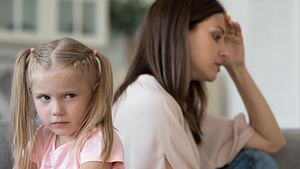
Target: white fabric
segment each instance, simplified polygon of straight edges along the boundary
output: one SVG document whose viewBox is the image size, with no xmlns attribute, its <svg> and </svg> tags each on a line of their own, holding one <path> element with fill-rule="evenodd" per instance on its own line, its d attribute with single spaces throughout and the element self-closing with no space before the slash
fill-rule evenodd
<svg viewBox="0 0 300 169">
<path fill-rule="evenodd" d="M 230 162 L 239 151 L 246 143 L 253 134 L 253 129 L 246 124 L 244 117 L 240 114 L 234 120 L 230 120 L 208 114 L 204 114 L 202 125 L 203 136 L 202 137 L 203 141 L 200 146 L 195 143 L 187 123 L 186 123 L 181 110 L 178 104 L 162 87 L 153 76 L 147 75 L 140 75 L 137 80 L 130 85 L 113 106 L 113 111 L 114 125 L 119 132 L 122 141 L 124 146 L 125 156 L 125 168 L 132 169 L 164 169 L 166 164 L 166 159 L 170 163 L 173 169 L 212 169 L 220 167 Z"/>
</svg>

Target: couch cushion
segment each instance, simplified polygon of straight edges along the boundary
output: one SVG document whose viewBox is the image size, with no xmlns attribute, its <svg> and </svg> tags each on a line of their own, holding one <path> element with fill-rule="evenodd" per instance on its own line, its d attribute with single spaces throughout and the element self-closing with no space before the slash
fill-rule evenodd
<svg viewBox="0 0 300 169">
<path fill-rule="evenodd" d="M 285 131 L 284 129 L 284 134 L 287 140 L 287 145 L 279 152 L 273 155 L 274 158 L 278 165 L 279 169 L 294 169 L 299 168 L 300 164 L 300 158 L 299 160 L 300 154 L 300 129 L 286 129 Z"/>
<path fill-rule="evenodd" d="M 12 162 L 10 149 L 9 134 L 9 125 L 8 121 L 6 121 L 0 120 L 0 168 L 3 169 L 11 169 L 12 167 Z"/>
</svg>

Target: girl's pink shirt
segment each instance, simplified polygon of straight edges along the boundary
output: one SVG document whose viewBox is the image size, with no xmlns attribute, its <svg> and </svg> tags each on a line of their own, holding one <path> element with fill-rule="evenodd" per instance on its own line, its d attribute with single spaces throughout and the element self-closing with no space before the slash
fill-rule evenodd
<svg viewBox="0 0 300 169">
<path fill-rule="evenodd" d="M 87 162 L 96 161 L 100 162 L 104 160 L 100 157 L 102 150 L 103 137 L 102 139 L 102 130 L 95 130 L 91 135 L 87 136 L 86 140 L 80 146 L 77 153 L 76 152 L 74 144 L 74 141 L 69 142 L 60 146 L 60 147 L 55 148 L 56 135 L 50 131 L 42 124 L 36 131 L 36 141 L 35 145 L 33 158 L 33 162 L 36 163 L 38 169 L 79 169 L 81 164 Z M 112 162 L 112 169 L 124 169 L 123 158 L 123 146 L 119 137 L 115 131 L 114 133 L 114 140 L 112 149 L 110 157 L 107 162 Z"/>
</svg>

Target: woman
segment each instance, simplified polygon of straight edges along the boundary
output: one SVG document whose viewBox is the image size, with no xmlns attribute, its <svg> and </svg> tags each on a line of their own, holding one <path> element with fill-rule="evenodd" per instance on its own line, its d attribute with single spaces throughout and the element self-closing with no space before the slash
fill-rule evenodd
<svg viewBox="0 0 300 169">
<path fill-rule="evenodd" d="M 125 79 L 115 94 L 114 101 L 114 124 L 119 131 L 125 150 L 125 167 L 132 169 L 156 169 L 160 168 L 189 169 L 239 168 L 276 168 L 274 161 L 264 152 L 273 153 L 281 149 L 285 143 L 285 139 L 274 117 L 270 108 L 252 79 L 244 62 L 244 47 L 241 29 L 238 23 L 231 20 L 217 0 L 156 0 L 148 12 L 140 37 L 135 56 Z M 250 122 L 246 124 L 244 117 L 241 113 L 232 120 L 206 113 L 207 97 L 204 82 L 215 80 L 221 66 L 225 67 L 236 86 L 244 102 Z"/>
</svg>

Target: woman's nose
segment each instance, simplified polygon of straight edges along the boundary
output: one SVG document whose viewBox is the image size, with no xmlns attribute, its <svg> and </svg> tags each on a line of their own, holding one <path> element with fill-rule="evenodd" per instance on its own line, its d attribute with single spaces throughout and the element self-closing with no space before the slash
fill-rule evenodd
<svg viewBox="0 0 300 169">
<path fill-rule="evenodd" d="M 51 107 L 52 105 L 51 110 L 51 114 L 55 116 L 60 116 L 64 115 L 64 112 L 62 104 L 57 101 L 53 101 Z"/>
<path fill-rule="evenodd" d="M 224 57 L 228 56 L 228 50 L 225 43 L 222 43 L 219 47 L 219 56 Z"/>
</svg>

